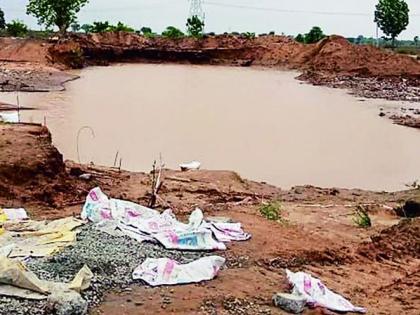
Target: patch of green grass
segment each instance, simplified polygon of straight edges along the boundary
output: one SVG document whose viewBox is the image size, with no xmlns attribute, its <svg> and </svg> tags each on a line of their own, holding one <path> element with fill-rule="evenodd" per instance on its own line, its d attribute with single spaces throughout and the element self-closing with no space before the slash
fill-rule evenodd
<svg viewBox="0 0 420 315">
<path fill-rule="evenodd" d="M 272 221 L 276 221 L 284 224 L 288 222 L 287 221 L 283 216 L 283 211 L 281 203 L 278 201 L 271 201 L 271 202 L 264 204 L 261 205 L 259 209 L 260 214 L 268 220 Z"/>
<path fill-rule="evenodd" d="M 371 220 L 367 211 L 363 206 L 360 205 L 356 207 L 353 218 L 353 221 L 358 227 L 363 228 L 368 228 L 372 226 L 372 224 Z"/>
</svg>

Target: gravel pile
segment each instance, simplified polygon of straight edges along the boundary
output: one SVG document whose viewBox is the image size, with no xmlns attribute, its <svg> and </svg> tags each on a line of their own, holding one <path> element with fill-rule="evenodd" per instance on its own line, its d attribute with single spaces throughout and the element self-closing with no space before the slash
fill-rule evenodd
<svg viewBox="0 0 420 315">
<path fill-rule="evenodd" d="M 114 237 L 97 230 L 91 225 L 85 225 L 78 235 L 76 244 L 63 250 L 60 254 L 50 258 L 32 259 L 26 265 L 41 279 L 59 282 L 70 282 L 85 263 L 95 275 L 90 288 L 82 294 L 91 307 L 99 304 L 105 292 L 111 289 L 122 289 L 133 283 L 132 276 L 133 270 L 147 258 L 171 258 L 183 263 L 188 263 L 209 254 L 202 252 L 191 252 L 168 250 L 159 245 L 147 243 L 141 243 L 126 237 Z M 0 314 L 17 315 L 43 315 L 48 313 L 45 309 L 46 301 L 31 301 L 0 297 Z"/>
</svg>

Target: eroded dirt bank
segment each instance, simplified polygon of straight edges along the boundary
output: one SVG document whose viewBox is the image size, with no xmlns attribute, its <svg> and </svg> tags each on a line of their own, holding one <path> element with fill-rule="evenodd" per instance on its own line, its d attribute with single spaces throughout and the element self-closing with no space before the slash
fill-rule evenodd
<svg viewBox="0 0 420 315">
<path fill-rule="evenodd" d="M 227 257 L 227 268 L 213 281 L 196 285 L 164 287 L 153 289 L 138 285 L 118 292 L 110 292 L 98 309 L 92 310 L 93 314 L 247 314 L 285 314 L 271 305 L 272 293 L 287 289 L 284 268 L 289 268 L 294 271 L 306 271 L 320 278 L 332 289 L 344 295 L 356 304 L 366 306 L 371 314 L 417 314 L 419 308 L 420 252 L 420 219 L 401 219 L 392 208 L 406 200 L 420 198 L 420 190 L 391 193 L 375 193 L 361 190 L 325 189 L 308 186 L 296 187 L 287 191 L 266 184 L 249 181 L 232 172 L 224 171 L 202 171 L 184 172 L 165 170 L 158 209 L 172 208 L 179 216 L 187 215 L 197 206 L 203 209 L 206 215 L 226 216 L 243 223 L 245 229 L 254 235 L 249 242 L 231 244 L 226 252 L 216 253 Z M 87 191 L 98 185 L 111 196 L 147 204 L 150 198 L 151 175 L 146 173 L 134 173 L 90 165 L 80 165 L 70 162 L 63 163 L 61 154 L 52 146 L 48 129 L 38 125 L 16 125 L 0 124 L 0 205 L 8 207 L 26 207 L 33 218 L 56 218 L 79 213 Z M 258 206 L 271 200 L 280 200 L 283 208 L 283 223 L 269 221 L 260 215 Z M 365 204 L 373 221 L 373 228 L 359 229 L 352 221 L 353 208 L 359 204 Z M 304 314 L 329 314 L 324 310 L 309 310 Z M 79 174 L 91 173 L 92 179 L 81 180 Z"/>
</svg>

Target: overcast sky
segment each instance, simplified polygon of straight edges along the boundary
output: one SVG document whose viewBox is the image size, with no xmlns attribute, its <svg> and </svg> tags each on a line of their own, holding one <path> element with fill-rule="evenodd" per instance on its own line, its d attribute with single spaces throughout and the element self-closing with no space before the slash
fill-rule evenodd
<svg viewBox="0 0 420 315">
<path fill-rule="evenodd" d="M 376 29 L 373 20 L 374 7 L 379 0 L 259 0 L 203 0 L 206 17 L 206 32 L 249 31 L 259 33 L 274 31 L 293 35 L 306 32 L 314 25 L 320 25 L 327 34 L 341 34 L 345 36 L 356 36 L 360 34 L 367 36 L 375 36 Z M 160 33 L 167 25 L 174 25 L 184 30 L 189 8 L 189 0 L 90 0 L 90 3 L 79 13 L 79 20 L 81 24 L 102 20 L 108 20 L 114 23 L 121 21 L 137 28 L 148 26 Z M 32 27 L 36 28 L 36 20 L 25 15 L 25 7 L 28 0 L 0 0 L 0 6 L 5 12 L 6 20 L 19 19 L 23 20 Z M 416 35 L 420 35 L 420 0 L 406 0 L 411 10 L 410 23 L 408 29 L 401 34 L 400 39 L 411 39 Z"/>
</svg>

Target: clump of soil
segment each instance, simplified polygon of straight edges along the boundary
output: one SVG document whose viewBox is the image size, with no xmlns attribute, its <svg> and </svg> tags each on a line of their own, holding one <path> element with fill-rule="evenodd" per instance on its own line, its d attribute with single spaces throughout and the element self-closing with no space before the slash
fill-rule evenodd
<svg viewBox="0 0 420 315">
<path fill-rule="evenodd" d="M 371 242 L 367 242 L 359 247 L 357 251 L 358 254 L 373 260 L 393 260 L 407 256 L 415 258 L 420 258 L 420 218 L 408 220 L 408 219 L 402 221 L 398 224 L 382 231 L 377 235 L 371 237 Z"/>
<path fill-rule="evenodd" d="M 62 155 L 51 143 L 51 135 L 47 128 L 34 124 L 8 124 L 0 123 L 0 204 L 4 207 L 20 207 L 24 204 L 39 204 L 54 207 L 70 202 L 84 195 L 87 190 L 82 183 L 70 178 L 66 173 Z"/>
<path fill-rule="evenodd" d="M 315 44 L 304 56 L 309 67 L 313 70 L 329 73 L 354 74 L 365 76 L 378 76 L 382 77 L 391 76 L 408 76 L 420 77 L 420 63 L 411 57 L 390 52 L 368 45 L 353 45 L 344 38 L 340 36 L 331 36 Z"/>
</svg>

